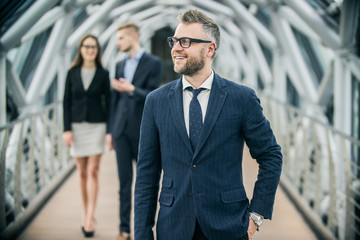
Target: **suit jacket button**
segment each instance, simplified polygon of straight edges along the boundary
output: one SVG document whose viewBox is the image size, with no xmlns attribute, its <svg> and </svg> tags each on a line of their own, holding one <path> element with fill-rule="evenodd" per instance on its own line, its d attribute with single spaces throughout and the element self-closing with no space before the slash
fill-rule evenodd
<svg viewBox="0 0 360 240">
<path fill-rule="evenodd" d="M 193 198 L 193 194 L 191 193 L 189 193 L 189 198 Z"/>
<path fill-rule="evenodd" d="M 192 170 L 196 170 L 197 166 L 196 165 L 192 165 Z"/>
</svg>

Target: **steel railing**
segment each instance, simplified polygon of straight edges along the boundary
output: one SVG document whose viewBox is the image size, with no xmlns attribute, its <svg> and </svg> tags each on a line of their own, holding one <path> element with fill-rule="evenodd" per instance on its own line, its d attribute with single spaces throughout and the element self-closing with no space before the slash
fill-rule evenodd
<svg viewBox="0 0 360 240">
<path fill-rule="evenodd" d="M 359 166 L 360 148 L 360 141 L 346 135 L 335 129 L 325 122 L 310 116 L 300 110 L 264 94 L 259 94 L 264 108 L 264 112 L 271 124 L 278 141 L 281 146 L 284 160 L 282 177 L 280 182 L 292 199 L 296 203 L 314 231 L 324 239 L 339 239 L 343 240 L 360 239 L 360 170 Z"/>
<path fill-rule="evenodd" d="M 57 102 L 46 107 L 40 111 L 22 118 L 6 125 L 0 128 L 0 226 L 0 239 L 7 238 L 16 234 L 20 229 L 24 227 L 33 214 L 38 210 L 56 189 L 65 178 L 75 168 L 75 164 L 71 159 L 67 149 L 62 140 L 62 102 Z"/>
<path fill-rule="evenodd" d="M 359 170 L 360 144 L 359 140 L 349 137 L 322 121 L 308 115 L 298 109 L 260 93 L 264 112 L 271 124 L 278 141 L 281 146 L 284 159 L 281 185 L 297 205 L 314 230 L 325 239 L 354 239 L 359 236 L 360 216 L 360 191 Z M 0 229 L 2 234 L 13 231 L 19 227 L 44 201 L 65 177 L 75 167 L 62 140 L 62 117 L 61 108 L 61 102 L 48 106 L 40 112 L 23 118 L 0 128 L 0 177 Z"/>
</svg>

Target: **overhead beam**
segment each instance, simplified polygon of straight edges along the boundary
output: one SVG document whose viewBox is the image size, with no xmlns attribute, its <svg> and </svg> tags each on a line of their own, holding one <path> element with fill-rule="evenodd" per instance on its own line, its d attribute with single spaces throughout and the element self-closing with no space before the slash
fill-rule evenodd
<svg viewBox="0 0 360 240">
<path fill-rule="evenodd" d="M 66 44 L 67 48 L 72 48 L 76 46 L 82 37 L 94 27 L 97 23 L 103 19 L 108 16 L 109 12 L 116 6 L 119 4 L 119 0 L 107 0 L 102 4 L 100 8 L 85 21 L 68 39 Z"/>
<path fill-rule="evenodd" d="M 50 9 L 60 1 L 58 0 L 39 0 L 34 2 L 34 3 L 23 15 L 20 19 L 19 19 L 8 29 L 0 40 L 0 51 L 6 52 L 12 48 L 20 43 L 22 38 L 28 30 L 30 28 Z"/>
<path fill-rule="evenodd" d="M 65 15 L 66 13 L 63 7 L 59 6 L 50 10 L 43 15 L 37 22 L 34 26 L 30 28 L 22 38 L 21 41 L 22 43 L 36 36 L 44 31 L 48 28 L 52 26 L 55 22 Z"/>
<path fill-rule="evenodd" d="M 277 14 L 285 19 L 295 28 L 300 32 L 307 36 L 308 37 L 319 42 L 321 40 L 317 33 L 315 33 L 313 29 L 310 27 L 308 25 L 294 10 L 287 6 L 280 6 L 278 9 Z"/>
<path fill-rule="evenodd" d="M 123 14 L 128 12 L 132 12 L 137 9 L 144 7 L 153 2 L 152 0 L 137 0 L 135 1 L 129 1 L 129 2 L 118 7 L 117 7 L 109 12 L 108 15 L 110 19 L 114 19 L 117 18 Z"/>
<path fill-rule="evenodd" d="M 233 18 L 234 16 L 234 11 L 229 7 L 223 4 L 210 0 L 205 1 L 201 0 L 193 0 L 192 2 L 201 7 L 215 14 L 218 13 L 224 14 L 226 16 L 230 18 Z"/>
<path fill-rule="evenodd" d="M 236 18 L 238 18 L 239 22 L 240 22 L 244 25 L 248 25 L 251 29 L 252 28 L 255 33 L 260 41 L 269 48 L 272 49 L 276 48 L 277 42 L 275 38 L 271 32 L 263 25 L 259 22 L 257 18 L 252 15 L 239 1 L 235 0 L 224 0 L 236 13 L 235 19 Z"/>
<path fill-rule="evenodd" d="M 340 48 L 341 44 L 340 39 L 337 33 L 331 29 L 329 27 L 319 14 L 304 0 L 283 0 L 285 4 L 286 4 L 296 12 L 307 24 L 309 26 L 318 34 L 322 41 L 324 43 L 331 48 L 335 50 Z"/>
</svg>

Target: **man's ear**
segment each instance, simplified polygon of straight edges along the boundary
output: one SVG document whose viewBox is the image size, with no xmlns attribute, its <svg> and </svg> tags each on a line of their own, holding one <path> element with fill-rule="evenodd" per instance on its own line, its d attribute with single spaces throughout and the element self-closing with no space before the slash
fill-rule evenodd
<svg viewBox="0 0 360 240">
<path fill-rule="evenodd" d="M 131 34 L 133 41 L 138 41 L 139 40 L 139 36 L 136 32 L 132 32 Z"/>
<path fill-rule="evenodd" d="M 211 58 L 215 53 L 216 47 L 216 43 L 213 43 L 213 42 L 209 44 L 208 50 L 208 54 Z"/>
</svg>

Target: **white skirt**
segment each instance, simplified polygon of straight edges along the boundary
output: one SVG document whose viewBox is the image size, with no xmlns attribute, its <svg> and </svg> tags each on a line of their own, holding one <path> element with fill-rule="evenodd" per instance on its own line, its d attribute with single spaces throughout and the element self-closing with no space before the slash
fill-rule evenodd
<svg viewBox="0 0 360 240">
<path fill-rule="evenodd" d="M 72 123 L 72 131 L 74 140 L 70 149 L 70 155 L 73 157 L 84 157 L 96 155 L 104 153 L 105 149 L 106 123 L 96 123 L 82 122 L 80 123 Z"/>
</svg>

